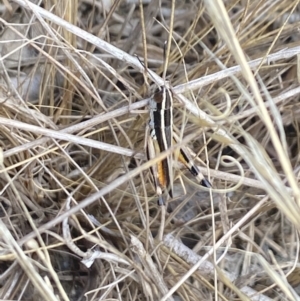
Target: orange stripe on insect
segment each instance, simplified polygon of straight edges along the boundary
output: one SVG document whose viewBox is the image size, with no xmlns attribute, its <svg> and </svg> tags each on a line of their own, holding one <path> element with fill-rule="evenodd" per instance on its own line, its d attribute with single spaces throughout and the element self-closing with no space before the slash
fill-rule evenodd
<svg viewBox="0 0 300 301">
<path fill-rule="evenodd" d="M 157 174 L 159 182 L 159 183 L 162 188 L 166 188 L 167 186 L 167 182 L 166 175 L 163 164 L 163 161 L 161 161 L 157 163 L 157 167 L 158 175 Z"/>
</svg>

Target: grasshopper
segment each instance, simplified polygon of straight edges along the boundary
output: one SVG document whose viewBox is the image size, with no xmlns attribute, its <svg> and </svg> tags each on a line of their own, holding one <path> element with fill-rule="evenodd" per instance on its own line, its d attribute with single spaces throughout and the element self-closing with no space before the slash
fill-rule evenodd
<svg viewBox="0 0 300 301">
<path fill-rule="evenodd" d="M 150 117 L 149 124 L 150 133 L 148 134 L 147 143 L 147 154 L 148 160 L 154 159 L 156 155 L 171 148 L 173 144 L 179 143 L 179 138 L 173 131 L 172 127 L 173 125 L 173 94 L 170 88 L 166 86 L 161 86 L 153 95 L 150 99 L 149 104 Z M 173 188 L 172 155 L 170 155 L 161 161 L 151 166 L 151 171 L 154 184 L 158 198 L 158 203 L 160 206 L 165 205 L 163 198 L 163 191 L 168 188 L 168 192 L 171 198 L 173 198 Z M 183 146 L 178 150 L 177 159 L 186 166 L 186 167 L 202 186 L 209 188 L 212 187 L 210 183 L 202 174 L 193 160 L 188 150 Z"/>
</svg>

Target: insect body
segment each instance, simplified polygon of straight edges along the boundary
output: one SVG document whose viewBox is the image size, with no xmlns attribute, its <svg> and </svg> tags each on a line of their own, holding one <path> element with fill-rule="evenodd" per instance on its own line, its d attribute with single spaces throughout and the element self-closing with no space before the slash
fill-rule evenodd
<svg viewBox="0 0 300 301">
<path fill-rule="evenodd" d="M 171 90 L 165 87 L 161 87 L 153 96 L 150 100 L 149 106 L 150 108 L 150 119 L 149 123 L 150 131 L 150 135 L 148 135 L 147 154 L 149 160 L 155 157 L 156 154 L 167 150 L 172 146 L 172 126 L 173 122 L 172 103 L 172 94 Z M 162 193 L 164 188 L 169 189 L 170 196 L 173 197 L 172 188 L 172 163 L 171 165 L 172 157 L 168 155 L 166 158 L 151 167 L 151 171 L 153 176 L 154 182 L 159 199 L 158 201 L 159 205 L 163 205 Z"/>
<path fill-rule="evenodd" d="M 155 158 L 156 154 L 167 150 L 171 148 L 173 143 L 178 143 L 178 136 L 172 131 L 173 119 L 173 95 L 171 90 L 165 86 L 163 86 L 157 91 L 156 91 L 150 100 L 149 106 L 150 112 L 150 122 L 149 120 L 150 135 L 148 135 L 147 148 L 147 156 L 149 160 Z M 158 205 L 164 205 L 165 203 L 162 196 L 164 190 L 167 189 L 171 198 L 173 197 L 173 184 L 172 161 L 172 155 L 169 155 L 164 159 L 151 167 L 151 171 L 158 198 Z M 178 160 L 185 165 L 196 178 L 202 186 L 211 187 L 210 183 L 202 174 L 194 163 L 187 149 L 181 147 L 178 153 Z"/>
</svg>

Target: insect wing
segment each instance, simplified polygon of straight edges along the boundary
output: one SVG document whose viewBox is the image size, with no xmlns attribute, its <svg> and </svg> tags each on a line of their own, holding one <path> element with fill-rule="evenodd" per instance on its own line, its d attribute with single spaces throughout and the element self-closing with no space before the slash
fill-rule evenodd
<svg viewBox="0 0 300 301">
<path fill-rule="evenodd" d="M 159 198 L 158 203 L 160 206 L 165 204 L 165 203 L 162 196 L 162 188 L 166 188 L 167 182 L 164 172 L 163 163 L 163 161 L 159 161 L 159 162 L 153 164 L 150 168 L 156 192 Z M 147 156 L 148 160 L 154 159 L 159 151 L 159 147 L 157 141 L 154 139 L 149 135 L 148 134 L 147 149 Z"/>
</svg>

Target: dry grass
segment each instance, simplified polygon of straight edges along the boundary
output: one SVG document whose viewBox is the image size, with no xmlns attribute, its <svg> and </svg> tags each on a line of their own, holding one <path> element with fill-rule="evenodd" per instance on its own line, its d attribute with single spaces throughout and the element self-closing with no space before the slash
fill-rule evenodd
<svg viewBox="0 0 300 301">
<path fill-rule="evenodd" d="M 0 300 L 145 300 L 300 300 L 299 251 L 300 190 L 298 186 L 300 130 L 299 46 L 300 6 L 295 0 L 277 1 L 264 0 L 242 1 L 199 0 L 191 1 L 139 0 L 115 1 L 44 1 L 43 8 L 24 0 L 1 3 L 1 90 L 0 99 L 1 171 L 0 175 L 1 205 L 0 235 L 1 239 Z M 158 85 L 171 84 L 174 94 L 174 129 L 197 158 L 203 172 L 213 184 L 213 190 L 209 191 L 198 185 L 185 169 L 176 168 L 175 199 L 170 201 L 166 211 L 157 206 L 149 169 L 153 161 L 146 162 L 144 149 L 145 131 L 148 120 L 147 100 Z M 168 41 L 166 80 L 163 75 L 163 46 Z M 136 56 L 149 68 L 147 72 Z M 162 154 L 154 160 L 161 160 L 167 154 Z"/>
</svg>

